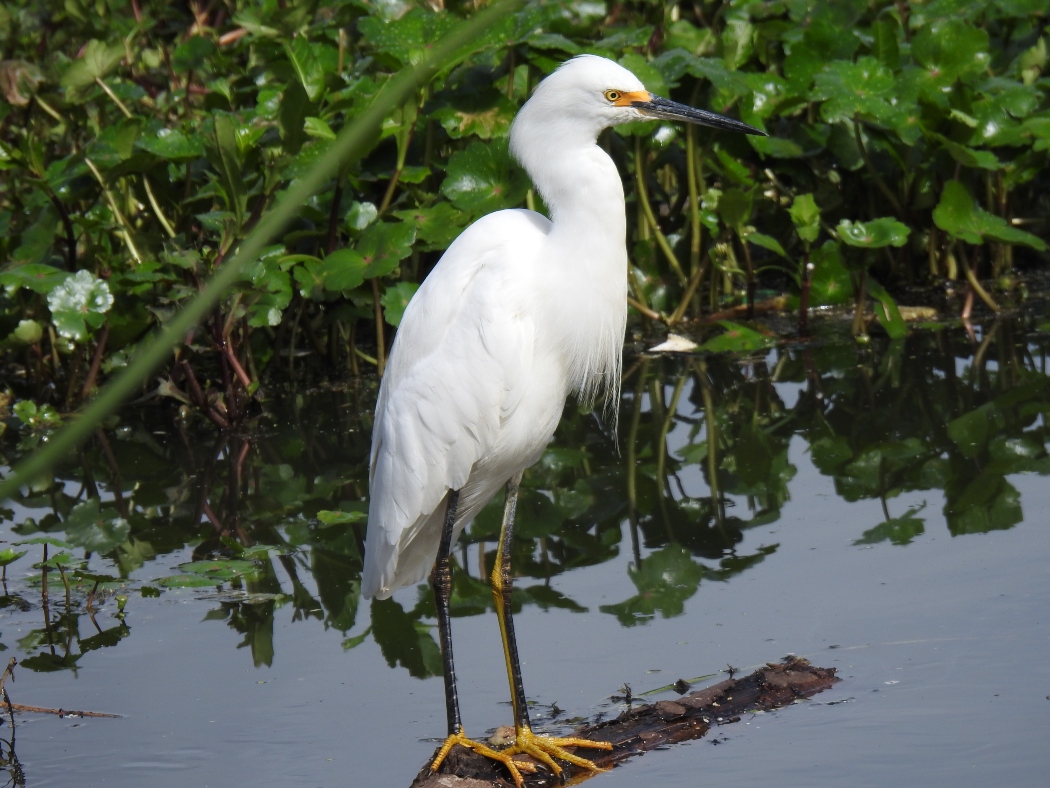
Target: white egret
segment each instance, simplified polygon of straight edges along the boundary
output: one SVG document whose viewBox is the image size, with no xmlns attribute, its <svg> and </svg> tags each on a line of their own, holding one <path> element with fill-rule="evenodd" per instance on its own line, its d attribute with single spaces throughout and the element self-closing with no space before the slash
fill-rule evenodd
<svg viewBox="0 0 1050 788">
<path fill-rule="evenodd" d="M 445 674 L 448 738 L 431 766 L 436 769 L 455 743 L 504 763 L 517 784 L 522 786 L 521 770 L 535 770 L 531 763 L 512 760 L 516 754 L 529 754 L 560 775 L 555 758 L 592 770 L 595 764 L 565 750 L 569 745 L 609 749 L 609 743 L 538 736 L 530 728 L 511 616 L 511 543 L 518 486 L 524 470 L 538 460 L 556 429 L 569 392 L 584 400 L 618 393 L 627 306 L 626 214 L 623 187 L 615 164 L 596 142 L 601 131 L 613 125 L 656 118 L 684 121 L 749 134 L 763 134 L 747 124 L 651 95 L 634 74 L 608 59 L 585 55 L 566 62 L 538 86 L 511 126 L 510 147 L 550 209 L 550 219 L 529 210 L 502 210 L 479 219 L 454 241 L 422 284 L 405 311 L 392 348 L 376 406 L 370 464 L 370 499 L 362 593 L 381 598 L 424 578 L 431 564 Z M 500 752 L 465 737 L 457 699 L 448 608 L 451 585 L 449 553 L 463 529 L 504 485 L 507 503 L 491 582 L 508 668 L 516 735 L 514 743 Z"/>
</svg>

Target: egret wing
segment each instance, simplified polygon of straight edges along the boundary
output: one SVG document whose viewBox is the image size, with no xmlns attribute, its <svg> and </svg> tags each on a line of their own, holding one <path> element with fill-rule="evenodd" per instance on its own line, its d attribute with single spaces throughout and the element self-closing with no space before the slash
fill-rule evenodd
<svg viewBox="0 0 1050 788">
<path fill-rule="evenodd" d="M 495 448 L 501 427 L 521 401 L 532 359 L 535 326 L 523 301 L 529 269 L 547 230 L 546 220 L 524 211 L 505 211 L 485 217 L 460 236 L 421 286 L 403 316 L 381 387 L 374 424 L 370 476 L 370 502 L 363 593 L 387 597 L 395 589 L 422 580 L 436 554 L 445 497 L 449 489 L 463 489 L 475 464 Z"/>
</svg>

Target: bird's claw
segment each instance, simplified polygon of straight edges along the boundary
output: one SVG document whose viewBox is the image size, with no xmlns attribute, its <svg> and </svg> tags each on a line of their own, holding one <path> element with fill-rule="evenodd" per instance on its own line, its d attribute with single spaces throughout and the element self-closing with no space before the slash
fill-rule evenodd
<svg viewBox="0 0 1050 788">
<path fill-rule="evenodd" d="M 528 727 L 518 729 L 514 744 L 501 752 L 511 756 L 518 754 L 528 755 L 543 763 L 557 776 L 561 776 L 562 768 L 553 760 L 556 758 L 581 768 L 594 772 L 606 771 L 589 760 L 568 752 L 565 747 L 585 747 L 604 750 L 613 750 L 613 745 L 608 742 L 602 742 L 576 737 L 552 737 L 537 735 Z M 518 788 L 522 788 L 523 782 L 512 773 Z M 518 766 L 524 765 L 524 762 L 517 761 Z"/>
<path fill-rule="evenodd" d="M 514 761 L 513 756 L 519 753 L 512 751 L 513 747 L 502 750 L 496 750 L 482 743 L 468 738 L 461 730 L 460 732 L 449 735 L 431 763 L 431 769 L 436 773 L 454 745 L 459 745 L 472 750 L 482 756 L 501 763 L 506 767 L 518 788 L 522 788 L 523 784 L 522 771 L 534 774 L 537 770 L 536 764 L 526 761 Z"/>
<path fill-rule="evenodd" d="M 482 756 L 503 763 L 518 788 L 524 788 L 522 772 L 536 773 L 538 766 L 530 761 L 514 760 L 515 755 L 527 755 L 543 763 L 556 775 L 561 775 L 562 769 L 556 762 L 555 758 L 593 772 L 605 771 L 589 760 L 568 752 L 565 747 L 585 747 L 603 750 L 613 750 L 613 744 L 576 737 L 557 738 L 537 735 L 528 728 L 522 728 L 517 731 L 514 743 L 502 750 L 495 750 L 487 745 L 468 738 L 462 731 L 449 735 L 431 763 L 431 770 L 437 771 L 455 744 L 472 750 Z"/>
</svg>

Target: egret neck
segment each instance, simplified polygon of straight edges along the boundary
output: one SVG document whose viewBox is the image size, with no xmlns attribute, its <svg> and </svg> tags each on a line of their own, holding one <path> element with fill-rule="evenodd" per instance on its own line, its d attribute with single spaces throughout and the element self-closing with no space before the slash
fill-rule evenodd
<svg viewBox="0 0 1050 788">
<path fill-rule="evenodd" d="M 545 325 L 568 361 L 567 386 L 586 401 L 606 392 L 616 399 L 627 310 L 627 271 L 625 198 L 620 175 L 612 159 L 597 143 L 598 126 L 581 135 L 577 125 L 573 133 L 557 139 L 565 124 L 541 124 L 538 134 L 532 116 L 523 110 L 511 131 L 511 149 L 525 168 L 549 211 L 552 223 L 538 274 L 545 301 Z"/>
</svg>

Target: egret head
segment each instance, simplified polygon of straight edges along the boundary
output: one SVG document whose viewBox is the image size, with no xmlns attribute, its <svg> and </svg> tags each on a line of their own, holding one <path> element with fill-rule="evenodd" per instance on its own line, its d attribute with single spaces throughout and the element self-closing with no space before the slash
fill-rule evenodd
<svg viewBox="0 0 1050 788">
<path fill-rule="evenodd" d="M 766 136 L 763 132 L 749 125 L 715 113 L 693 108 L 651 94 L 634 74 L 611 60 L 593 55 L 581 55 L 566 62 L 540 83 L 533 95 L 519 113 L 511 132 L 511 148 L 519 155 L 542 139 L 547 144 L 592 144 L 603 129 L 628 122 L 661 119 L 682 121 L 730 131 Z"/>
</svg>

